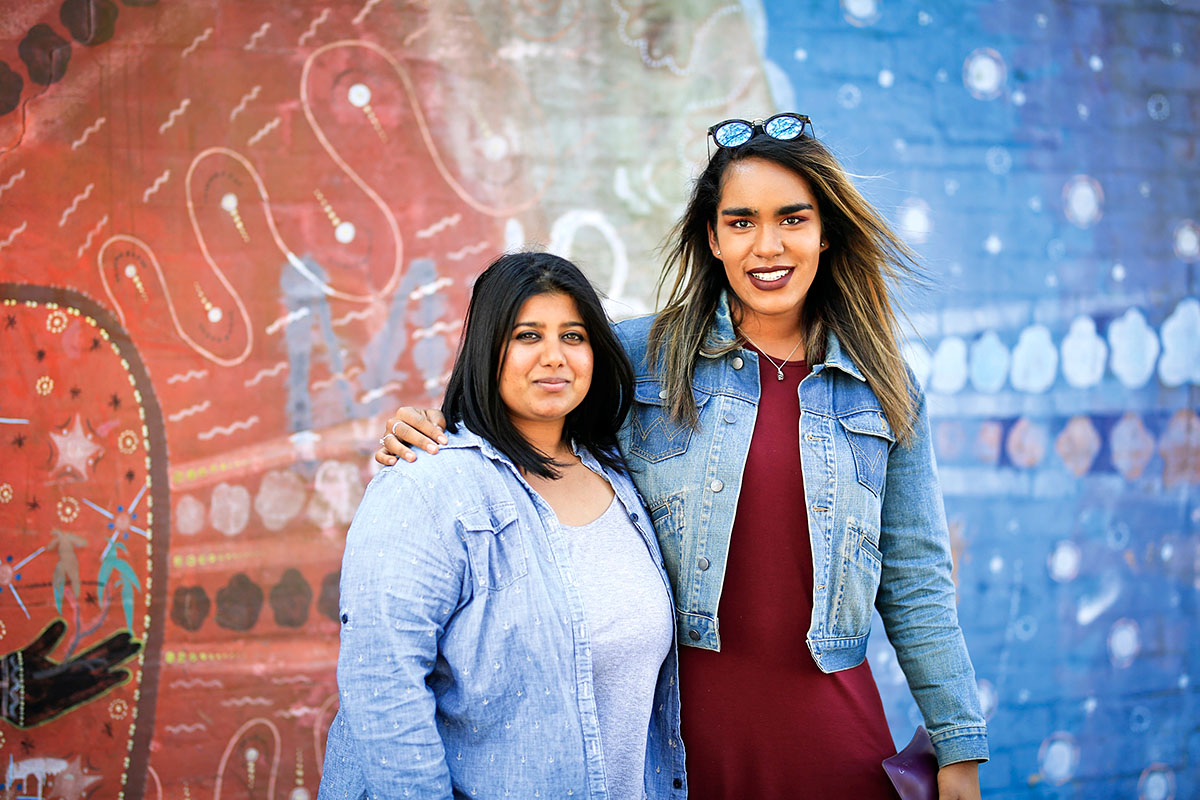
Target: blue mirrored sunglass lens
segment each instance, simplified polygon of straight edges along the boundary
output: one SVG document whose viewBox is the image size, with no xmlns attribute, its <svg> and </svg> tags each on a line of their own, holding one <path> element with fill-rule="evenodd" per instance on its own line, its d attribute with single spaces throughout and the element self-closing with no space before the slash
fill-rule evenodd
<svg viewBox="0 0 1200 800">
<path fill-rule="evenodd" d="M 737 147 L 750 139 L 753 131 L 750 125 L 742 122 L 732 122 L 721 126 L 714 133 L 714 138 L 718 145 L 725 147 Z"/>
<path fill-rule="evenodd" d="M 773 138 L 781 140 L 790 140 L 799 136 L 804 128 L 804 123 L 795 117 L 787 116 L 781 116 L 769 120 L 764 127 L 765 132 Z"/>
</svg>

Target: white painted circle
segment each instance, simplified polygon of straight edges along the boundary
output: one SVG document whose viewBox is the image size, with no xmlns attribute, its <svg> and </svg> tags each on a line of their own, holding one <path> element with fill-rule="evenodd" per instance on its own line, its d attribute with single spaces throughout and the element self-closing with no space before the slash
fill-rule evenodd
<svg viewBox="0 0 1200 800">
<path fill-rule="evenodd" d="M 218 307 L 214 306 L 208 310 L 207 315 L 209 322 L 214 324 L 220 322 L 223 316 L 223 311 Z"/>
<path fill-rule="evenodd" d="M 994 574 L 1000 573 L 1004 567 L 1004 559 L 998 555 L 994 555 L 989 562 L 989 570 Z"/>
<path fill-rule="evenodd" d="M 1071 541 L 1059 541 L 1048 558 L 1048 565 L 1051 578 L 1056 582 L 1063 583 L 1073 580 L 1077 576 L 1082 559 L 1080 548 Z"/>
<path fill-rule="evenodd" d="M 1040 196 L 1033 196 L 1029 198 L 1028 203 L 1030 210 L 1036 213 L 1040 213 L 1043 207 L 1043 202 Z"/>
<path fill-rule="evenodd" d="M 1077 115 L 1081 118 L 1079 119 L 1086 121 L 1090 115 L 1090 108 L 1085 104 L 1081 103 L 1076 106 Z"/>
<path fill-rule="evenodd" d="M 984 248 L 990 255 L 998 255 L 1003 249 L 1003 243 L 999 236 L 995 234 L 991 234 L 984 240 Z"/>
<path fill-rule="evenodd" d="M 1064 732 L 1057 732 L 1044 740 L 1039 751 L 1039 765 L 1042 776 L 1050 783 L 1061 786 L 1074 776 L 1079 760 L 1079 750 L 1071 734 Z"/>
<path fill-rule="evenodd" d="M 1092 71 L 1097 72 L 1101 71 L 1103 69 L 1104 65 L 1103 59 L 1098 55 L 1092 55 L 1089 59 L 1089 66 Z"/>
<path fill-rule="evenodd" d="M 246 750 L 244 755 L 247 762 L 253 763 L 257 761 L 259 757 L 259 753 L 257 749 L 251 747 Z"/>
<path fill-rule="evenodd" d="M 1143 198 L 1147 198 L 1151 195 L 1152 187 L 1148 181 L 1143 181 L 1139 183 L 1138 188 L 1139 193 Z"/>
<path fill-rule="evenodd" d="M 960 185 L 958 181 L 954 179 L 946 179 L 944 182 L 944 191 L 949 196 L 953 196 L 958 192 Z"/>
<path fill-rule="evenodd" d="M 1040 13 L 1035 16 L 1035 24 L 1041 29 L 1045 29 L 1048 24 L 1048 19 L 1047 15 L 1043 13 Z"/>
<path fill-rule="evenodd" d="M 223 195 L 220 202 L 221 207 L 226 211 L 231 212 L 238 208 L 238 197 L 232 192 Z"/>
<path fill-rule="evenodd" d="M 808 57 L 808 53 L 806 49 L 802 48 L 799 48 L 795 50 L 793 55 L 796 60 L 801 62 L 806 61 Z"/>
<path fill-rule="evenodd" d="M 497 161 L 503 158 L 508 154 L 509 150 L 508 141 L 503 137 L 498 135 L 494 135 L 487 138 L 484 143 L 483 150 L 485 157 L 491 161 Z"/>
<path fill-rule="evenodd" d="M 1086 175 L 1075 175 L 1067 181 L 1063 189 L 1064 214 L 1071 223 L 1081 228 L 1086 228 L 1095 224 L 1101 218 L 1104 195 L 1101 185 L 1094 179 Z"/>
<path fill-rule="evenodd" d="M 1012 161 L 1011 155 L 1007 149 L 999 146 L 989 148 L 986 154 L 985 159 L 986 164 L 989 171 L 996 175 L 1004 175 L 1011 169 Z"/>
<path fill-rule="evenodd" d="M 369 104 L 372 96 L 372 93 L 369 87 L 362 83 L 356 83 L 349 88 L 348 95 L 348 99 L 351 104 L 358 108 L 362 108 Z"/>
<path fill-rule="evenodd" d="M 918 24 L 922 26 L 927 26 L 932 23 L 932 16 L 928 13 L 924 11 L 920 11 L 918 14 Z"/>
<path fill-rule="evenodd" d="M 335 226 L 335 240 L 342 244 L 347 244 L 353 242 L 356 236 L 356 229 L 353 223 L 348 221 L 344 221 Z"/>
<path fill-rule="evenodd" d="M 304 786 L 296 786 L 289 795 L 289 800 L 310 800 L 311 794 Z"/>
<path fill-rule="evenodd" d="M 837 93 L 837 101 L 843 108 L 850 109 L 855 108 L 861 101 L 861 91 L 853 84 L 842 84 Z"/>
<path fill-rule="evenodd" d="M 1171 109 L 1169 101 L 1166 96 L 1160 93 L 1153 93 L 1147 100 L 1147 111 L 1150 117 L 1157 121 L 1163 121 L 1169 118 Z"/>
<path fill-rule="evenodd" d="M 128 264 L 125 269 L 124 273 L 127 277 L 132 278 L 136 277 L 137 273 L 136 267 L 132 264 Z"/>
<path fill-rule="evenodd" d="M 1118 282 L 1123 281 L 1126 277 L 1126 269 L 1123 264 L 1117 263 L 1112 267 L 1111 274 L 1113 279 Z"/>
<path fill-rule="evenodd" d="M 894 73 L 891 70 L 885 69 L 880 71 L 877 78 L 879 85 L 883 88 L 889 88 L 894 85 L 895 79 Z"/>
<path fill-rule="evenodd" d="M 1200 226 L 1191 220 L 1185 220 L 1176 226 L 1173 236 L 1174 251 L 1179 258 L 1186 261 L 1195 261 L 1200 255 Z"/>
<path fill-rule="evenodd" d="M 930 205 L 920 198 L 910 198 L 901 203 L 899 217 L 899 226 L 901 234 L 910 242 L 918 244 L 926 242 L 933 228 Z"/>
<path fill-rule="evenodd" d="M 978 692 L 983 715 L 986 719 L 990 718 L 997 708 L 998 702 L 998 696 L 994 686 L 991 682 L 985 679 L 978 680 Z"/>
<path fill-rule="evenodd" d="M 1019 107 L 1024 105 L 1027 101 L 1027 97 L 1024 91 L 1018 89 L 1012 93 L 1011 97 L 1013 104 Z"/>
<path fill-rule="evenodd" d="M 1139 779 L 1138 786 L 1138 800 L 1175 800 L 1176 782 L 1173 771 L 1165 764 L 1155 763 L 1145 769 Z"/>
<path fill-rule="evenodd" d="M 1123 618 L 1116 621 L 1110 630 L 1108 638 L 1108 648 L 1111 662 L 1118 668 L 1128 667 L 1139 654 L 1141 648 L 1139 627 L 1135 621 Z"/>
<path fill-rule="evenodd" d="M 964 85 L 974 98 L 984 100 L 993 99 L 1001 94 L 1006 80 L 1006 67 L 1003 59 L 998 52 L 990 48 L 980 48 L 971 52 L 964 61 L 963 74 Z"/>
<path fill-rule="evenodd" d="M 878 20 L 880 13 L 878 0 L 841 0 L 845 19 L 853 25 L 860 27 L 869 25 Z"/>
</svg>

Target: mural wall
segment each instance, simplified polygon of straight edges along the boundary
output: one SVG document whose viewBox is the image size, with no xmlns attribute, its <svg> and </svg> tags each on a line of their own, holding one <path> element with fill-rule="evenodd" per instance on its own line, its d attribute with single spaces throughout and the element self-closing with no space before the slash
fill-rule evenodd
<svg viewBox="0 0 1200 800">
<path fill-rule="evenodd" d="M 1200 794 L 1200 705 L 1197 701 L 1200 484 L 1200 303 L 1196 298 L 1200 16 L 1194 3 L 891 2 L 636 3 L 623 0 L 236 3 L 230 0 L 0 0 L 0 791 L 9 798 L 313 798 L 319 780 L 325 730 L 336 709 L 337 580 L 344 533 L 367 480 L 380 421 L 401 402 L 434 404 L 449 369 L 472 277 L 497 251 L 534 242 L 576 259 L 605 291 L 616 317 L 653 310 L 658 243 L 678 212 L 713 121 L 781 109 L 803 111 L 926 261 L 931 287 L 909 295 L 910 360 L 929 392 L 954 544 L 960 609 L 992 728 L 993 761 L 981 771 L 987 797 L 1186 798 Z M 870 653 L 897 740 L 906 742 L 918 717 L 882 635 Z"/>
</svg>

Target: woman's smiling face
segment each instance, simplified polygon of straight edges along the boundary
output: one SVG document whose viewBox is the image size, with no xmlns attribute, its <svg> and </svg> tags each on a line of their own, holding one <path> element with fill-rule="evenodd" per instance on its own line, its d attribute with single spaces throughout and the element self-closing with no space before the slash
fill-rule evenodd
<svg viewBox="0 0 1200 800">
<path fill-rule="evenodd" d="M 756 327 L 791 315 L 793 324 L 798 324 L 800 311 L 817 271 L 821 254 L 828 245 L 822 241 L 822 228 L 817 201 L 806 179 L 777 163 L 759 158 L 750 158 L 729 164 L 726 170 L 715 223 L 710 225 L 709 243 L 713 253 L 723 264 L 730 287 L 743 305 L 741 324 Z"/>
<path fill-rule="evenodd" d="M 528 437 L 531 426 L 550 424 L 563 425 L 566 416 L 584 400 L 590 387 L 593 368 L 593 353 L 588 334 L 574 299 L 562 292 L 533 295 L 522 306 L 509 337 L 499 373 L 499 394 L 515 427 Z"/>
</svg>

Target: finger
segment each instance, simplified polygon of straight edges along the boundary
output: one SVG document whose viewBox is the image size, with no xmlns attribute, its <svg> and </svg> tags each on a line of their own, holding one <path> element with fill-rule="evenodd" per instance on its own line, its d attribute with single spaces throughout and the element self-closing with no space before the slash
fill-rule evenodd
<svg viewBox="0 0 1200 800">
<path fill-rule="evenodd" d="M 431 440 L 444 444 L 448 441 L 444 434 L 445 422 L 444 417 L 438 409 L 418 409 L 411 407 L 404 407 L 398 411 L 397 417 L 425 435 Z"/>
<path fill-rule="evenodd" d="M 381 447 L 374 453 L 374 460 L 378 463 L 384 466 L 391 466 L 397 462 L 397 458 L 389 453 L 386 448 Z"/>
<path fill-rule="evenodd" d="M 43 657 L 55 648 L 66 631 L 66 622 L 61 619 L 55 619 L 43 632 L 38 638 L 25 649 L 26 656 Z"/>
<path fill-rule="evenodd" d="M 80 660 L 97 659 L 107 667 L 114 666 L 123 662 L 134 655 L 141 649 L 141 642 L 135 640 L 127 633 L 120 633 L 112 636 L 86 651 L 73 660 Z"/>
<path fill-rule="evenodd" d="M 430 430 L 426 432 L 401 419 L 390 419 L 389 424 L 389 429 L 382 442 L 383 446 L 394 455 L 402 457 L 409 451 L 409 447 L 418 447 L 430 453 L 436 453 L 438 449 L 435 439 L 437 435 L 436 430 L 427 419 L 422 424 Z"/>
</svg>

